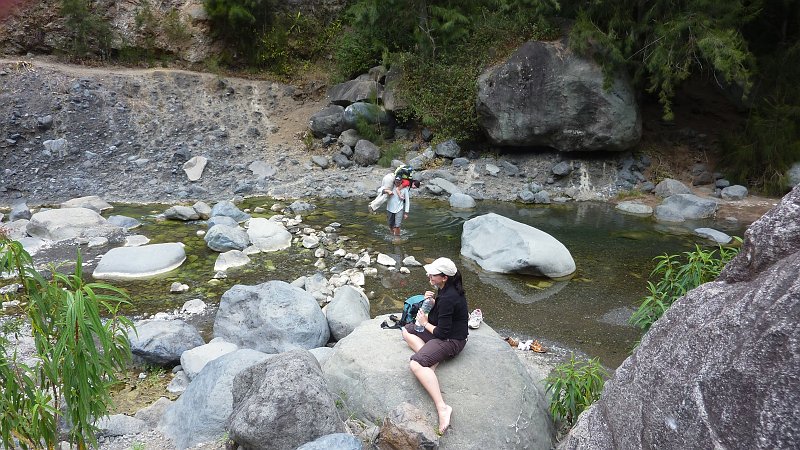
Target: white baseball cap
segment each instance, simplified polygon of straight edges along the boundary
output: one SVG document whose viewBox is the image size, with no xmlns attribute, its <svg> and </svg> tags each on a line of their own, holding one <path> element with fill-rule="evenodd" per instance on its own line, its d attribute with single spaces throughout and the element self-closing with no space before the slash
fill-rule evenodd
<svg viewBox="0 0 800 450">
<path fill-rule="evenodd" d="M 448 258 L 440 257 L 431 263 L 424 266 L 425 270 L 428 275 L 432 275 L 443 274 L 449 276 L 453 276 L 458 271 L 453 261 Z"/>
</svg>

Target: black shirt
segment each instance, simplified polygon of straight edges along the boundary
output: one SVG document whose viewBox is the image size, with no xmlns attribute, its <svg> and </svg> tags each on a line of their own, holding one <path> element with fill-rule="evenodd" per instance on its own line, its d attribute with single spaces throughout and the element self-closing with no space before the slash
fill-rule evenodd
<svg viewBox="0 0 800 450">
<path fill-rule="evenodd" d="M 466 298 L 457 291 L 454 286 L 446 286 L 439 291 L 436 297 L 436 301 L 428 316 L 429 322 L 436 326 L 433 333 L 436 338 L 444 340 L 446 339 L 465 340 L 468 336 L 468 324 L 469 316 Z"/>
</svg>

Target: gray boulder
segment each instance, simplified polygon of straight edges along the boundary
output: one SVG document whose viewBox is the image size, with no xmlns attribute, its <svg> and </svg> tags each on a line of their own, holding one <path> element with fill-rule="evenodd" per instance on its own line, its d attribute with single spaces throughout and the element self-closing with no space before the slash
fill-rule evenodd
<svg viewBox="0 0 800 450">
<path fill-rule="evenodd" d="M 348 433 L 334 433 L 320 437 L 315 440 L 302 445 L 296 449 L 298 450 L 363 450 L 363 442 L 356 437 Z"/>
<path fill-rule="evenodd" d="M 508 146 L 548 146 L 561 151 L 624 150 L 636 145 L 641 135 L 641 121 L 633 89 L 628 81 L 621 76 L 612 78 L 610 90 L 604 87 L 604 77 L 601 67 L 592 61 L 573 54 L 565 41 L 555 42 L 530 41 L 524 44 L 505 62 L 489 69 L 479 77 L 477 107 L 479 122 L 493 144 Z"/>
<path fill-rule="evenodd" d="M 162 243 L 130 247 L 119 247 L 111 250 L 102 256 L 92 275 L 95 279 L 104 279 L 117 280 L 146 278 L 171 271 L 178 267 L 185 261 L 186 257 L 184 246 L 179 243 Z"/>
<path fill-rule="evenodd" d="M 739 185 L 732 185 L 722 189 L 721 194 L 722 199 L 727 200 L 742 200 L 748 195 L 748 191 L 746 187 Z"/>
<path fill-rule="evenodd" d="M 109 224 L 107 220 L 91 209 L 76 207 L 77 208 L 57 209 L 42 211 L 33 214 L 26 227 L 27 235 L 53 241 L 59 241 L 83 237 L 91 237 L 117 234 L 122 232 L 121 228 Z"/>
<path fill-rule="evenodd" d="M 214 336 L 223 338 L 242 347 L 251 348 L 268 353 L 277 353 L 294 349 L 310 349 L 322 346 L 328 342 L 330 335 L 327 321 L 314 297 L 304 290 L 282 281 L 275 280 L 253 286 L 235 285 L 223 294 L 214 324 Z"/>
<path fill-rule="evenodd" d="M 164 213 L 164 217 L 168 219 L 184 221 L 197 220 L 201 217 L 193 207 L 179 205 L 175 205 L 167 209 Z"/>
<path fill-rule="evenodd" d="M 704 228 L 700 228 L 694 229 L 694 233 L 699 236 L 709 239 L 719 244 L 725 244 L 729 243 L 733 239 L 729 235 L 721 231 L 710 228 Z"/>
<path fill-rule="evenodd" d="M 332 104 L 345 107 L 351 104 L 368 101 L 372 98 L 381 98 L 383 93 L 383 86 L 379 83 L 366 77 L 359 77 L 358 79 L 351 80 L 332 86 L 328 91 L 328 96 Z"/>
<path fill-rule="evenodd" d="M 520 223 L 494 213 L 490 213 L 468 220 L 463 224 L 461 254 L 475 261 L 485 270 L 493 272 L 530 274 L 556 278 L 568 276 L 574 273 L 576 269 L 575 263 L 568 249 L 559 241 L 547 233 L 525 224 Z"/>
<path fill-rule="evenodd" d="M 343 132 L 339 135 L 338 140 L 341 144 L 345 146 L 354 147 L 361 138 L 358 133 L 356 129 L 348 129 Z"/>
<path fill-rule="evenodd" d="M 800 183 L 800 162 L 795 162 L 786 173 L 786 177 L 788 182 L 788 187 L 790 188 L 796 186 Z"/>
<path fill-rule="evenodd" d="M 470 330 L 469 341 L 462 353 L 452 360 L 441 363 L 436 371 L 445 400 L 453 409 L 450 428 L 440 440 L 439 449 L 512 449 L 523 448 L 548 449 L 552 447 L 554 431 L 543 395 L 510 346 L 485 322 L 478 330 Z M 330 391 L 341 395 L 350 413 L 364 422 L 373 423 L 384 420 L 402 403 L 409 403 L 426 412 L 430 429 L 439 424 L 431 399 L 409 369 L 409 358 L 412 353 L 397 331 L 380 329 L 384 316 L 364 322 L 352 333 L 336 344 L 334 354 L 322 365 Z"/>
<path fill-rule="evenodd" d="M 380 157 L 380 149 L 368 140 L 362 139 L 357 142 L 354 150 L 353 161 L 358 164 L 364 166 L 370 166 L 376 164 Z"/>
<path fill-rule="evenodd" d="M 691 189 L 680 181 L 668 178 L 663 180 L 656 185 L 654 193 L 658 196 L 664 198 L 679 194 L 690 194 L 692 193 Z"/>
<path fill-rule="evenodd" d="M 205 344 L 197 329 L 193 326 L 181 320 L 165 320 L 147 319 L 135 323 L 136 332 L 129 332 L 128 336 L 130 340 L 131 351 L 134 356 L 145 363 L 160 366 L 173 366 L 179 364 L 183 352 Z"/>
<path fill-rule="evenodd" d="M 389 124 L 389 117 L 385 110 L 378 105 L 370 103 L 364 103 L 360 102 L 349 105 L 345 108 L 344 115 L 345 126 L 349 128 L 354 128 L 359 118 L 371 124 Z"/>
<path fill-rule="evenodd" d="M 236 345 L 221 338 L 215 338 L 205 345 L 197 346 L 182 353 L 180 357 L 180 364 L 186 376 L 190 380 L 197 376 L 208 363 L 226 354 L 234 352 L 240 348 Z"/>
<path fill-rule="evenodd" d="M 625 201 L 618 203 L 614 208 L 624 213 L 635 215 L 646 216 L 650 216 L 653 212 L 653 208 L 649 206 L 639 202 L 631 201 Z"/>
<path fill-rule="evenodd" d="M 340 340 L 349 334 L 362 322 L 370 319 L 370 304 L 368 299 L 363 292 L 349 285 L 345 285 L 338 288 L 334 293 L 333 300 L 326 306 L 326 315 L 329 327 L 332 335 L 335 340 Z"/>
<path fill-rule="evenodd" d="M 403 77 L 403 73 L 401 67 L 398 65 L 392 65 L 387 72 L 384 84 L 383 101 L 384 108 L 388 111 L 398 111 L 408 107 L 408 102 L 397 92 L 397 88 L 400 84 Z"/>
<path fill-rule="evenodd" d="M 247 234 L 251 244 L 263 252 L 271 252 L 285 249 L 290 247 L 292 237 L 283 224 L 279 222 L 270 220 L 263 218 L 253 218 L 248 223 Z"/>
<path fill-rule="evenodd" d="M 469 195 L 461 193 L 453 193 L 449 199 L 449 203 L 452 208 L 461 209 L 470 209 L 476 207 L 476 202 L 474 198 Z"/>
<path fill-rule="evenodd" d="M 309 122 L 309 127 L 314 135 L 319 138 L 328 135 L 332 135 L 337 136 L 346 128 L 344 124 L 344 108 L 339 105 L 331 105 L 312 115 Z"/>
<path fill-rule="evenodd" d="M 9 214 L 9 222 L 13 222 L 17 220 L 29 220 L 33 217 L 27 204 L 23 201 L 24 202 L 18 202 L 13 205 Z"/>
<path fill-rule="evenodd" d="M 748 228 L 741 251 L 725 268 L 716 280 L 702 285 L 675 302 L 645 335 L 630 357 L 617 369 L 614 378 L 606 383 L 601 399 L 581 415 L 578 422 L 559 447 L 564 449 L 609 448 L 649 448 L 672 449 L 696 448 L 787 449 L 800 447 L 800 413 L 800 379 L 796 376 L 800 361 L 800 276 L 800 188 L 795 188 L 775 207 Z"/>
<path fill-rule="evenodd" d="M 241 349 L 223 356 L 209 363 L 192 381 L 184 392 L 166 412 L 159 423 L 159 430 L 172 440 L 175 446 L 181 450 L 204 442 L 216 441 L 222 438 L 226 432 L 226 424 L 232 411 L 233 398 L 232 387 L 234 378 L 239 372 L 272 356 L 250 349 Z"/>
<path fill-rule="evenodd" d="M 244 250 L 249 244 L 249 238 L 247 232 L 243 229 L 237 226 L 233 227 L 225 225 L 213 225 L 205 235 L 204 239 L 210 249 L 219 252 L 225 252 L 231 250 Z"/>
<path fill-rule="evenodd" d="M 250 219 L 250 215 L 240 210 L 233 202 L 227 201 L 222 201 L 214 205 L 209 215 L 210 217 L 219 216 L 226 216 L 235 220 L 239 223 Z"/>
<path fill-rule="evenodd" d="M 147 430 L 147 424 L 143 420 L 123 414 L 113 414 L 99 419 L 96 425 L 98 429 L 98 435 L 103 436 L 111 437 L 136 434 Z"/>
<path fill-rule="evenodd" d="M 98 196 L 87 196 L 73 199 L 61 203 L 61 208 L 74 208 L 78 207 L 90 209 L 96 212 L 100 213 L 107 210 L 113 209 L 113 206 L 107 202 L 103 200 Z"/>
<path fill-rule="evenodd" d="M 434 151 L 437 156 L 453 159 L 461 156 L 461 150 L 459 146 L 456 141 L 451 139 L 438 144 L 435 146 Z"/>
<path fill-rule="evenodd" d="M 238 227 L 238 222 L 234 219 L 230 217 L 226 216 L 211 216 L 207 221 L 207 226 L 209 229 L 216 225 L 223 225 L 235 228 Z"/>
<path fill-rule="evenodd" d="M 233 408 L 229 423 L 230 439 L 247 449 L 293 450 L 303 444 L 325 435 L 344 431 L 344 425 L 338 415 L 334 396 L 329 392 L 321 369 L 316 359 L 307 350 L 293 350 L 276 356 L 243 370 L 235 377 L 232 388 Z"/>
<path fill-rule="evenodd" d="M 140 221 L 134 218 L 126 216 L 118 215 L 110 215 L 107 220 L 110 224 L 121 228 L 126 231 L 139 227 L 142 223 Z"/>
<path fill-rule="evenodd" d="M 719 206 L 716 200 L 710 199 L 706 199 L 690 194 L 676 194 L 667 198 L 659 205 L 654 208 L 654 216 L 657 220 L 667 222 L 680 222 L 686 220 L 690 220 L 707 218 L 713 216 Z"/>
</svg>

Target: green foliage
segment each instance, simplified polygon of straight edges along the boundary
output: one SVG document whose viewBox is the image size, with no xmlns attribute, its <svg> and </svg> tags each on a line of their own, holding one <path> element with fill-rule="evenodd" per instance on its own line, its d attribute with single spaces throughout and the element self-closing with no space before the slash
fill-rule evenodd
<svg viewBox="0 0 800 450">
<path fill-rule="evenodd" d="M 173 8 L 165 15 L 163 28 L 167 38 L 172 44 L 180 46 L 183 43 L 191 38 L 191 34 L 187 28 L 187 25 L 181 17 L 179 11 L 175 8 Z"/>
<path fill-rule="evenodd" d="M 787 64 L 787 61 L 798 61 L 800 57 L 800 42 L 795 41 L 793 45 L 780 48 L 769 55 L 762 57 L 759 62 L 763 69 L 759 88 L 763 95 L 753 109 L 743 130 L 733 135 L 723 137 L 723 161 L 732 180 L 750 186 L 769 195 L 783 195 L 789 188 L 786 178 L 787 171 L 793 163 L 800 161 L 800 85 L 796 82 L 800 77 L 800 64 Z"/>
<path fill-rule="evenodd" d="M 348 80 L 357 75 L 365 72 L 370 68 L 380 63 L 380 55 L 383 49 L 378 42 L 372 40 L 367 33 L 359 30 L 354 30 L 340 34 L 334 45 L 334 72 L 331 77 L 333 82 L 339 83 Z"/>
<path fill-rule="evenodd" d="M 729 84 L 738 85 L 746 95 L 752 86 L 752 74 L 754 70 L 754 60 L 739 29 L 753 18 L 759 2 L 721 2 L 706 0 L 683 2 L 664 0 L 645 2 L 637 0 L 600 0 L 587 3 L 579 13 L 570 35 L 570 44 L 577 53 L 591 56 L 603 66 L 608 84 L 611 74 L 619 70 L 627 70 L 634 75 L 635 81 L 657 96 L 663 108 L 665 119 L 671 120 L 673 116 L 671 105 L 677 87 L 693 73 L 709 73 Z"/>
<path fill-rule="evenodd" d="M 0 272 L 16 273 L 22 286 L 22 294 L 28 319 L 31 323 L 38 362 L 34 368 L 19 361 L 15 351 L 10 353 L 7 337 L 0 337 L 0 374 L 4 380 L 0 401 L 0 424 L 2 441 L 6 448 L 14 448 L 12 440 L 18 438 L 21 448 L 53 448 L 59 440 L 58 425 L 62 416 L 71 426 L 68 440 L 82 449 L 89 444 L 95 445 L 95 420 L 106 415 L 110 406 L 110 387 L 118 380 L 114 374 L 124 369 L 130 358 L 130 346 L 125 328 L 133 326 L 129 319 L 118 315 L 120 306 L 127 303 L 127 294 L 110 285 L 101 283 L 85 283 L 82 279 L 82 261 L 79 254 L 74 275 L 65 275 L 52 270 L 52 279 L 47 280 L 35 270 L 30 256 L 19 243 L 0 236 Z M 103 320 L 101 314 L 109 315 Z"/>
<path fill-rule="evenodd" d="M 362 115 L 357 115 L 356 118 L 355 129 L 362 138 L 367 140 L 378 146 L 384 145 L 384 135 L 388 130 L 378 122 L 372 122 Z"/>
<path fill-rule="evenodd" d="M 396 159 L 400 160 L 404 160 L 405 151 L 404 147 L 399 142 L 394 142 L 386 146 L 381 147 L 381 155 L 377 163 L 382 167 L 390 167 L 392 161 Z"/>
<path fill-rule="evenodd" d="M 98 14 L 91 9 L 89 0 L 61 0 L 61 14 L 66 20 L 66 29 L 70 31 L 69 45 L 65 50 L 71 55 L 77 57 L 83 57 L 90 53 L 98 53 L 105 56 L 110 51 L 112 34 L 109 24 Z"/>
<path fill-rule="evenodd" d="M 554 421 L 570 428 L 575 424 L 579 415 L 594 402 L 599 399 L 604 385 L 604 379 L 608 374 L 596 358 L 585 361 L 576 360 L 573 353 L 569 361 L 559 365 L 554 369 L 554 373 L 546 378 L 547 390 L 550 394 L 550 411 Z"/>
<path fill-rule="evenodd" d="M 445 140 L 451 138 L 461 141 L 473 139 L 479 132 L 479 128 L 475 101 L 477 94 L 477 78 L 480 68 L 476 65 L 468 65 L 457 62 L 448 62 L 443 60 L 431 61 L 409 54 L 405 54 L 402 62 L 404 76 L 402 84 L 398 86 L 398 94 L 409 103 L 408 109 L 397 112 L 401 120 L 408 120 L 416 116 L 423 125 L 436 131 L 438 140 Z"/>
<path fill-rule="evenodd" d="M 346 19 L 351 28 L 346 28 L 335 48 L 336 80 L 348 79 L 381 62 L 401 66 L 403 74 L 402 80 L 396 87 L 396 93 L 409 106 L 403 111 L 396 111 L 402 121 L 417 120 L 436 132 L 437 140 L 456 139 L 460 141 L 475 140 L 479 135 L 475 100 L 477 89 L 477 76 L 488 64 L 507 55 L 526 39 L 553 37 L 555 32 L 544 19 L 543 13 L 558 10 L 558 3 L 547 0 L 479 0 L 459 2 L 395 0 L 361 0 L 354 3 L 347 12 Z"/>
<path fill-rule="evenodd" d="M 257 60 L 259 66 L 263 67 L 275 74 L 285 76 L 292 75 L 306 68 L 308 63 L 319 59 L 326 55 L 330 52 L 332 44 L 340 33 L 341 23 L 337 20 L 330 21 L 323 17 L 298 12 L 293 14 L 285 13 L 277 16 L 270 27 L 261 37 Z"/>
<path fill-rule="evenodd" d="M 233 47 L 236 53 L 234 57 L 241 56 L 247 61 L 251 62 L 257 56 L 258 41 L 269 29 L 274 17 L 272 0 L 204 0 L 204 7 L 212 25 L 212 31 L 217 37 Z"/>
<path fill-rule="evenodd" d="M 658 278 L 657 282 L 648 281 L 648 287 L 649 295 L 643 298 L 640 306 L 630 319 L 630 323 L 640 328 L 646 332 L 663 314 L 675 301 L 683 296 L 689 291 L 709 281 L 713 281 L 725 266 L 739 251 L 738 247 L 724 247 L 720 245 L 718 249 L 708 250 L 702 249 L 697 244 L 694 251 L 684 252 L 682 260 L 680 255 L 670 255 L 666 254 L 656 257 L 657 264 L 649 276 L 653 278 Z M 741 238 L 735 237 L 736 242 L 741 243 Z"/>
</svg>

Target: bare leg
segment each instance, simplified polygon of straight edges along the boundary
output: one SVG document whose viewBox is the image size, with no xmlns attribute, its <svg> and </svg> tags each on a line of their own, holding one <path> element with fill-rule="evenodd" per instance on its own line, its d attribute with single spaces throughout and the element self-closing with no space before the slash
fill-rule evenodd
<svg viewBox="0 0 800 450">
<path fill-rule="evenodd" d="M 424 367 L 415 361 L 411 361 L 410 366 L 411 370 L 428 393 L 435 405 L 437 412 L 439 421 L 439 425 L 438 429 L 439 433 L 444 433 L 449 426 L 452 412 L 452 408 L 444 402 L 440 389 L 438 380 L 433 368 Z"/>
<path fill-rule="evenodd" d="M 424 345 L 424 341 L 419 337 L 409 332 L 403 326 L 402 330 L 402 334 L 403 338 L 408 345 L 415 353 L 419 351 L 422 347 Z"/>
</svg>

